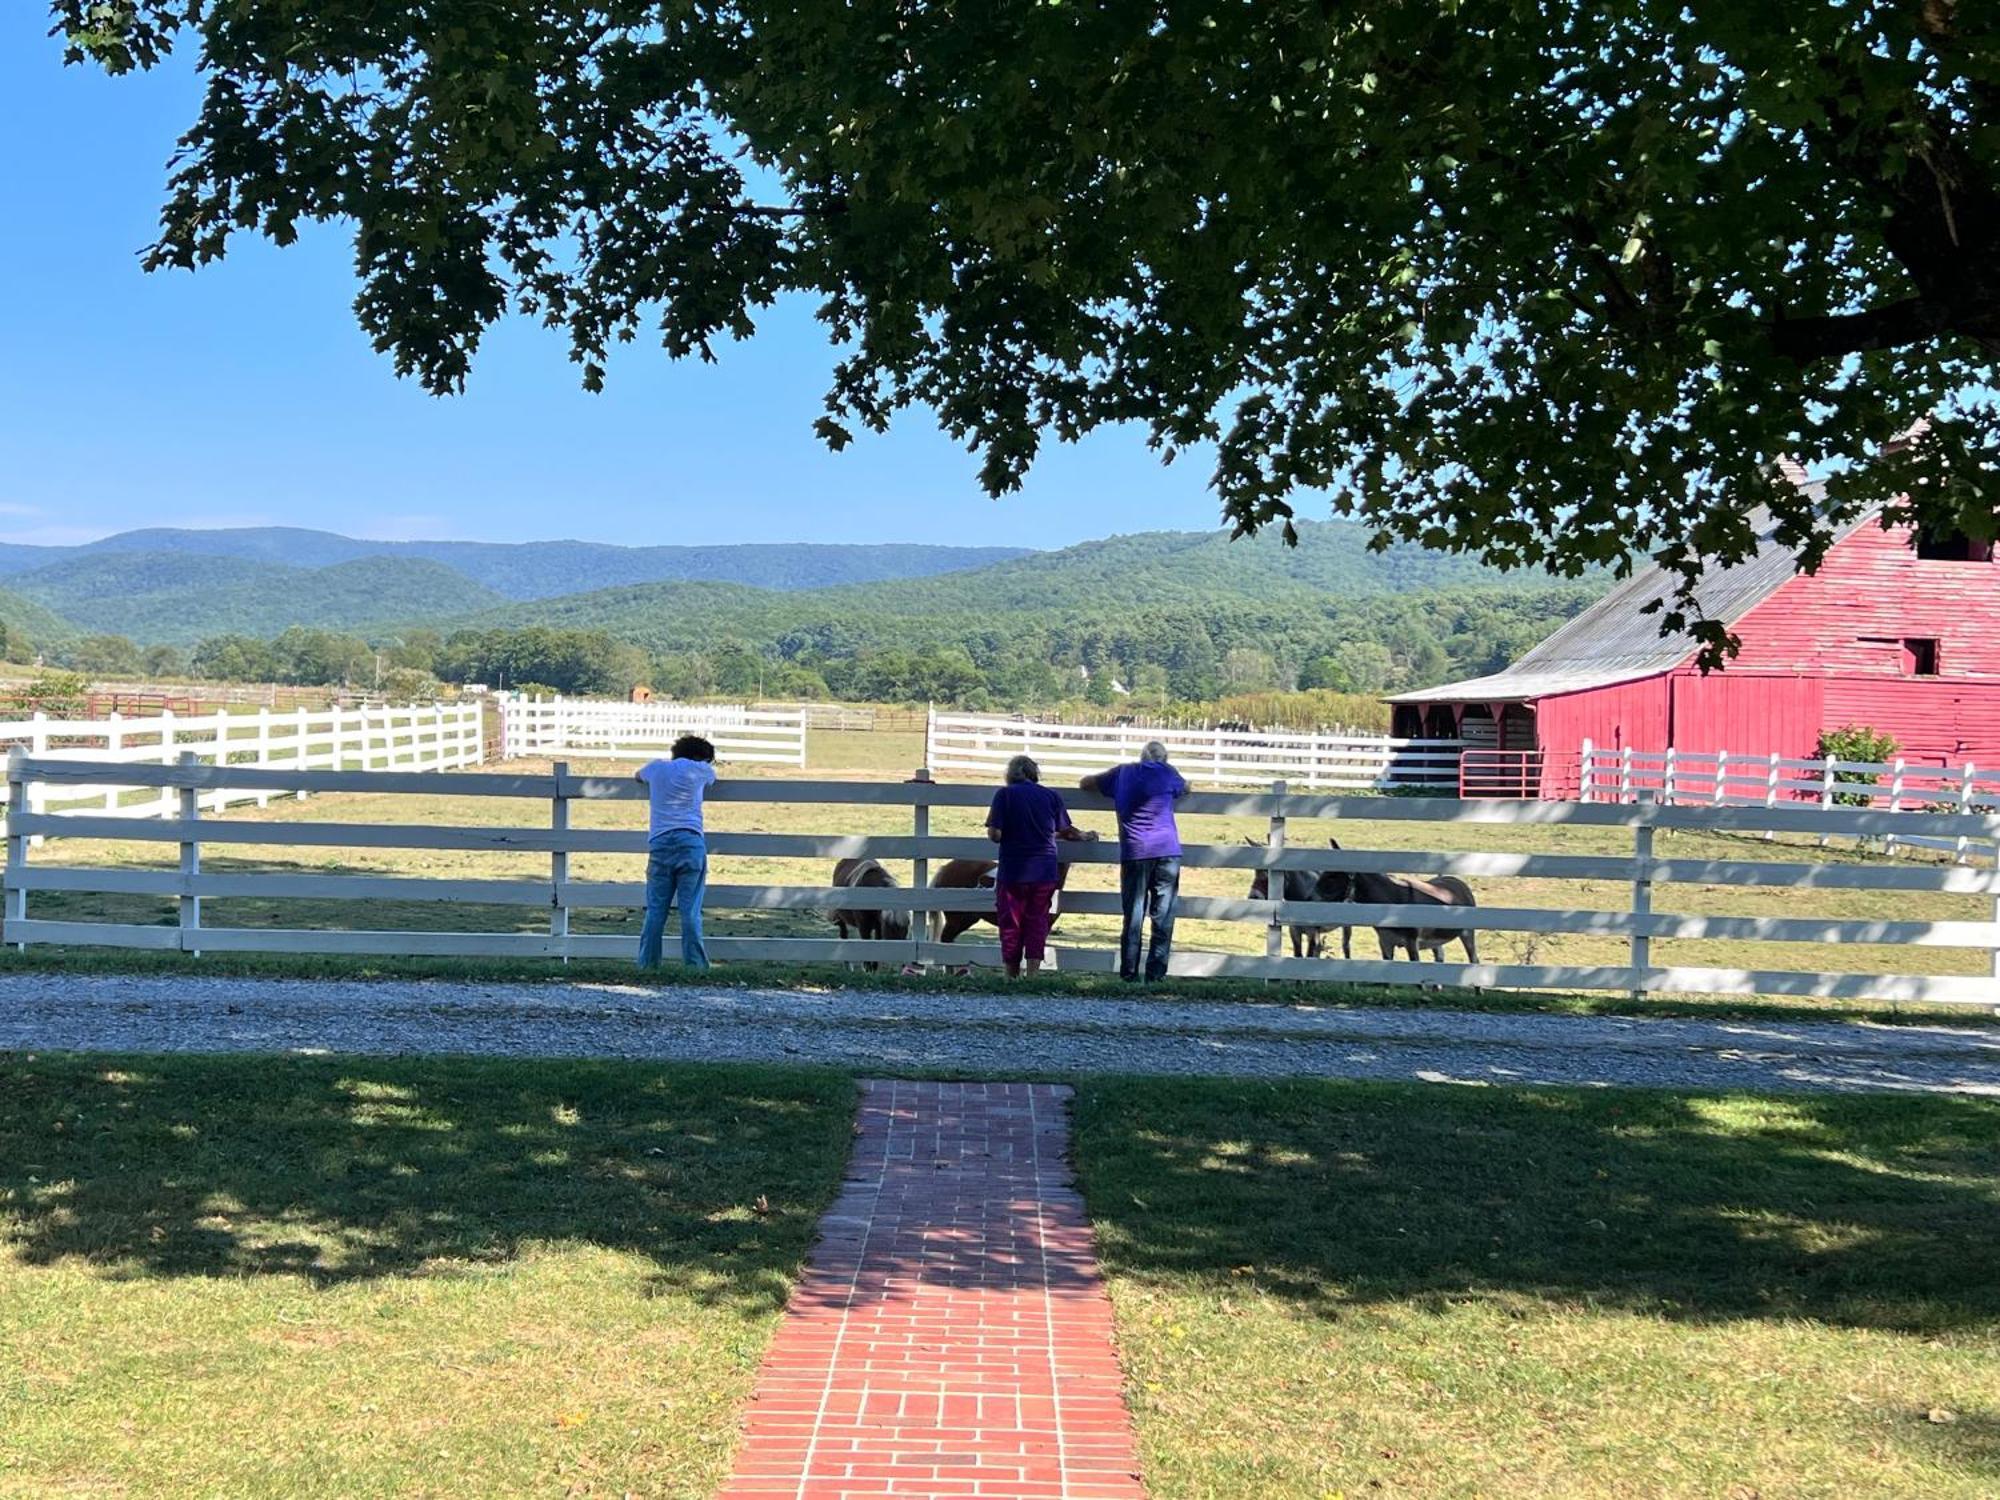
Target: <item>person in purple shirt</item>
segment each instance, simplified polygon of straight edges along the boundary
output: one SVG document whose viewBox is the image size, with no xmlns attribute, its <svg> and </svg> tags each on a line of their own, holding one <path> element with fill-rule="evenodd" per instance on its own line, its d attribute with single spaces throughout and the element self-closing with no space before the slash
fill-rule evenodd
<svg viewBox="0 0 2000 1500">
<path fill-rule="evenodd" d="M 1170 959 L 1182 855 L 1174 804 L 1190 790 L 1187 781 L 1169 764 L 1166 745 L 1155 739 L 1144 746 L 1139 761 L 1082 778 L 1079 788 L 1108 797 L 1116 809 L 1120 849 L 1120 877 L 1123 924 L 1120 953 L 1120 975 L 1130 983 L 1139 980 L 1146 917 L 1151 917 L 1151 944 L 1143 975 L 1149 983 L 1165 979 Z"/>
<path fill-rule="evenodd" d="M 1024 958 L 1028 975 L 1037 973 L 1043 961 L 1052 920 L 1051 904 L 1062 877 L 1057 841 L 1093 841 L 1097 835 L 1074 828 L 1061 795 L 1040 785 L 1038 765 L 1029 755 L 1015 755 L 1006 766 L 1006 784 L 993 796 L 986 825 L 987 837 L 999 846 L 995 882 L 996 916 L 1006 974 L 1011 979 L 1021 975 Z"/>
</svg>

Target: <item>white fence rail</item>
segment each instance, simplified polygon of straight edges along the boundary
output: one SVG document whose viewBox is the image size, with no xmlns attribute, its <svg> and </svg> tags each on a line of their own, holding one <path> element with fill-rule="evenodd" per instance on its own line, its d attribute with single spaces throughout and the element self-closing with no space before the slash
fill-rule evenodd
<svg viewBox="0 0 2000 1500">
<path fill-rule="evenodd" d="M 1628 802 L 1647 795 L 1669 804 L 1772 807 L 1805 803 L 1825 807 L 1865 807 L 1892 812 L 1914 811 L 1974 813 L 2000 811 L 2000 768 L 1982 771 L 1970 762 L 1954 767 L 1899 758 L 1886 762 L 1858 762 L 1830 757 L 1799 759 L 1737 753 L 1597 748 L 1586 741 L 1582 748 L 1580 782 L 1583 801 Z M 1962 860 L 1974 851 L 1966 838 L 1947 839 L 1892 829 L 1881 835 L 1890 849 L 1899 844 L 1950 852 Z"/>
<path fill-rule="evenodd" d="M 172 765 L 189 755 L 202 764 L 312 771 L 445 771 L 479 764 L 484 758 L 483 725 L 478 704 L 467 703 L 397 707 L 268 709 L 190 716 L 167 713 L 132 718 L 64 719 L 38 714 L 24 720 L 0 722 L 0 747 L 114 767 Z M 28 810 L 59 814 L 82 812 L 117 818 L 169 818 L 180 812 L 175 790 L 105 772 L 102 783 L 85 787 L 33 785 Z M 268 802 L 270 792 L 215 788 L 200 793 L 203 808 L 215 811 L 238 801 Z"/>
<path fill-rule="evenodd" d="M 502 756 L 511 757 L 575 754 L 596 758 L 651 759 L 666 754 L 675 738 L 696 733 L 711 740 L 721 761 L 806 765 L 807 715 L 804 709 L 538 697 L 510 696 L 500 701 Z"/>
<path fill-rule="evenodd" d="M 1867 837 L 1894 830 L 1992 844 L 2000 819 L 1986 814 L 1894 813 L 1859 808 L 1751 807 L 1289 795 L 1274 793 L 1191 792 L 1185 812 L 1268 819 L 1265 844 L 1187 844 L 1185 865 L 1251 872 L 1258 869 L 1346 870 L 1591 883 L 1566 892 L 1623 892 L 1618 904 L 1593 908 L 1342 904 L 1186 896 L 1183 918 L 1253 924 L 1264 935 L 1264 955 L 1177 950 L 1171 972 L 1177 975 L 1669 993 L 1767 994 L 2000 1006 L 2000 869 L 1868 862 L 1679 858 L 1655 852 L 1659 830 L 1758 831 Z M 318 772 L 190 764 L 112 770 L 99 763 L 14 754 L 7 773 L 18 797 L 30 787 L 88 795 L 122 773 L 181 800 L 180 816 L 154 823 L 27 813 L 8 831 L 4 941 L 178 950 L 629 958 L 632 938 L 570 932 L 572 909 L 637 908 L 644 900 L 641 880 L 585 881 L 570 876 L 571 854 L 628 854 L 637 877 L 646 837 L 639 807 L 628 830 L 572 826 L 575 800 L 639 800 L 645 790 L 627 778 L 539 775 Z M 929 888 L 931 861 L 990 856 L 986 839 L 929 834 L 933 808 L 984 808 L 991 791 L 975 786 L 724 779 L 709 795 L 717 802 L 905 807 L 912 817 L 908 835 L 712 831 L 714 857 L 910 860 L 912 886 L 869 890 L 718 882 L 707 889 L 710 909 L 759 911 L 863 909 L 933 913 L 991 911 L 991 891 Z M 1281 926 L 1296 923 L 1610 936 L 1627 946 L 1623 964 L 1429 963 L 1284 957 Z M 511 905 L 548 914 L 546 932 L 391 931 L 213 927 L 202 922 L 202 899 L 249 896 L 265 900 L 423 901 Z M 501 826 L 203 819 L 199 802 L 214 793 L 280 795 L 297 790 L 503 798 L 545 810 L 542 821 Z M 546 853 L 550 868 L 537 879 L 434 879 L 346 874 L 204 873 L 203 849 L 246 845 Z M 933 942 L 921 922 L 907 941 L 714 936 L 708 947 L 726 959 L 995 963 L 995 947 Z M 1681 914 L 1654 909 L 1654 896 L 1679 883 L 1759 889 L 1880 891 L 1881 913 L 1862 917 Z M 1436 824 L 1440 848 L 1422 851 L 1287 846 L 1287 821 L 1307 817 Z M 31 861 L 31 837 L 41 833 L 156 841 L 179 848 L 178 868 L 62 867 Z M 1651 944 L 1681 938 L 1811 945 L 1814 966 L 1796 970 L 1659 965 Z M 1533 854 L 1466 847 L 1481 826 L 1521 824 L 1627 830 L 1627 853 Z M 33 896 L 91 891 L 178 899 L 177 924 L 51 919 L 32 910 Z M 1857 973 L 1839 966 L 1842 945 L 1946 946 L 1980 952 L 1978 974 Z M 1913 920 L 1905 916 L 1910 892 L 1977 896 L 1977 920 Z M 1106 971 L 1117 961 L 1110 948 L 1057 947 L 1062 968 Z M 1060 895 L 1062 912 L 1114 914 L 1116 894 L 1077 890 Z M 1065 844 L 1066 861 L 1112 863 L 1114 845 Z M 1078 809 L 1103 811 L 1102 800 L 1075 794 Z"/>
<path fill-rule="evenodd" d="M 1030 753 L 1045 772 L 1080 776 L 1135 759 L 1148 740 L 1158 739 L 1168 746 L 1170 759 L 1190 783 L 1200 785 L 1261 785 L 1278 778 L 1308 789 L 1383 789 L 1407 786 L 1456 786 L 1461 741 L 1396 739 L 1384 736 L 1289 732 L 1161 729 L 1132 726 L 1093 726 L 932 712 L 928 720 L 925 764 L 935 772 L 972 772 L 998 779 L 1012 755 Z"/>
</svg>

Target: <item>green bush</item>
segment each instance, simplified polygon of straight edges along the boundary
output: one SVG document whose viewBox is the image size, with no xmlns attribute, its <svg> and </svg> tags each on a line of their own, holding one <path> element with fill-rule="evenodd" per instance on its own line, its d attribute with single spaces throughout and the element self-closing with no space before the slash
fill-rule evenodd
<svg viewBox="0 0 2000 1500">
<path fill-rule="evenodd" d="M 1821 731 L 1816 754 L 1822 759 L 1829 758 L 1839 761 L 1870 763 L 1887 763 L 1895 757 L 1899 747 L 1894 737 L 1866 726 L 1848 725 L 1838 729 Z M 1879 774 L 1857 771 L 1835 771 L 1835 782 L 1872 786 L 1879 785 Z M 1838 805 L 1872 806 L 1873 793 L 1836 793 L 1833 799 Z"/>
</svg>

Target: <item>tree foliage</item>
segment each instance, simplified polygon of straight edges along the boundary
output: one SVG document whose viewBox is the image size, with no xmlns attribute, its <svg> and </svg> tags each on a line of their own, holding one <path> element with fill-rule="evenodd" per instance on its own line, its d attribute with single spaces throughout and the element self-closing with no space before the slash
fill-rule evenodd
<svg viewBox="0 0 2000 1500">
<path fill-rule="evenodd" d="M 1925 525 L 1994 533 L 1992 377 L 2000 346 L 2000 7 L 1968 0 L 1299 0 L 972 4 L 902 0 L 442 0 L 331 0 L 311 6 L 53 0 L 71 54 L 122 72 L 196 41 L 208 92 L 175 167 L 151 266 L 198 266 L 245 229 L 288 243 L 307 219 L 354 224 L 363 325 L 400 370 L 439 392 L 462 386 L 484 330 L 511 308 L 561 329 L 592 388 L 612 346 L 647 329 L 676 357 L 752 332 L 755 311 L 788 290 L 813 295 L 839 353 L 820 431 L 836 447 L 918 403 L 982 456 L 982 482 L 996 494 L 1018 484 L 1044 442 L 1131 420 L 1166 451 L 1213 441 L 1225 514 L 1244 531 L 1289 520 L 1297 490 L 1321 487 L 1383 534 L 1565 573 L 1650 552 L 1687 573 L 1749 553 L 1753 508 L 1769 504 L 1811 565 L 1839 515 L 1903 490 Z M 1835 477 L 1820 503 L 1777 470 L 1783 455 Z M 1879 456 L 1922 417 L 1925 440 Z"/>
</svg>

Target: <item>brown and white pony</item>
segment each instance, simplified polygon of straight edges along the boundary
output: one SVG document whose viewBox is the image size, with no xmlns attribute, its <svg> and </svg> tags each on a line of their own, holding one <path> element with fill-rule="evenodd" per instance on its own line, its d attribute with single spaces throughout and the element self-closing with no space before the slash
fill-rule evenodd
<svg viewBox="0 0 2000 1500">
<path fill-rule="evenodd" d="M 900 941 L 909 939 L 911 928 L 911 912 L 857 908 L 835 910 L 827 914 L 837 927 L 843 940 L 849 937 L 851 927 L 855 937 L 864 940 Z M 900 884 L 877 860 L 870 858 L 848 858 L 838 862 L 833 870 L 832 886 L 843 889 L 872 889 L 895 888 Z M 871 960 L 864 967 L 874 971 L 879 966 Z"/>
</svg>

